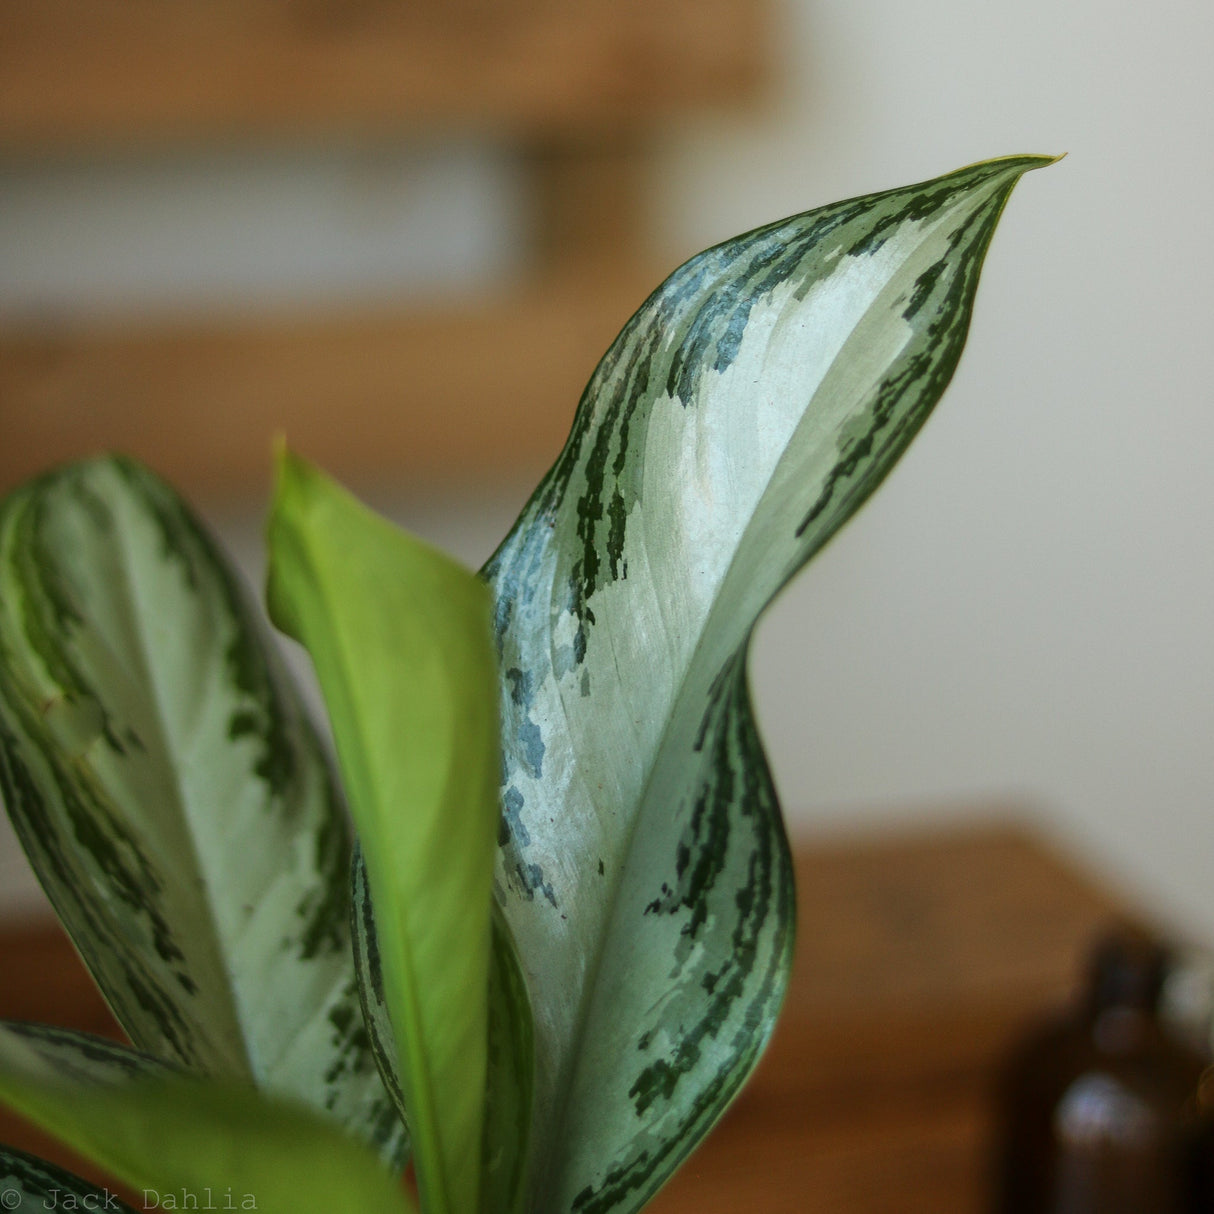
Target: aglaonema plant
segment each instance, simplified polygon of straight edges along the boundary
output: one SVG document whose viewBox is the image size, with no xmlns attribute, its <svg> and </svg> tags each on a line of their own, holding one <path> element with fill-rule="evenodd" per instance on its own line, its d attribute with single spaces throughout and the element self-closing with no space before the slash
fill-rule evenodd
<svg viewBox="0 0 1214 1214">
<path fill-rule="evenodd" d="M 156 1206 L 183 1208 L 205 1191 L 238 1208 L 299 1212 L 423 1210 L 424 1214 L 632 1214 L 660 1187 L 719 1117 L 767 1043 L 785 988 L 793 944 L 794 884 L 781 816 L 749 705 L 747 645 L 763 608 L 871 494 L 929 415 L 958 362 L 988 241 L 1016 180 L 1048 159 L 1023 156 L 982 163 L 935 180 L 810 211 L 707 250 L 674 272 L 629 321 L 590 379 L 563 452 L 480 577 L 378 518 L 306 462 L 282 450 L 269 534 L 269 616 L 310 652 L 329 713 L 338 779 L 259 616 L 222 555 L 175 493 L 136 463 L 114 456 L 59 469 L 15 492 L 0 506 L 0 788 L 33 867 L 134 1048 L 47 1026 L 0 1025 L 0 1097 Z M 0 1185 L 14 1209 L 92 1208 L 109 1193 L 12 1149 L 0 1153 Z"/>
</svg>

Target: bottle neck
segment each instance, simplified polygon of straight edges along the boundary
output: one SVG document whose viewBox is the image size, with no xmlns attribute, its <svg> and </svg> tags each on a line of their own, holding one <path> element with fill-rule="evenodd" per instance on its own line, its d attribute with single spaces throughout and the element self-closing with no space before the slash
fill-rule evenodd
<svg viewBox="0 0 1214 1214">
<path fill-rule="evenodd" d="M 1090 960 L 1086 1002 L 1090 1016 L 1097 1021 L 1113 1014 L 1115 1021 L 1151 1022 L 1154 1018 L 1167 969 L 1168 953 L 1157 941 L 1128 928 L 1109 933 L 1097 946 Z"/>
<path fill-rule="evenodd" d="M 1156 1024 L 1153 1009 L 1126 1005 L 1103 1006 L 1091 1009 L 1091 1034 L 1093 1043 L 1102 1053 L 1110 1055 L 1123 1055 L 1139 1049 L 1155 1034 Z"/>
</svg>

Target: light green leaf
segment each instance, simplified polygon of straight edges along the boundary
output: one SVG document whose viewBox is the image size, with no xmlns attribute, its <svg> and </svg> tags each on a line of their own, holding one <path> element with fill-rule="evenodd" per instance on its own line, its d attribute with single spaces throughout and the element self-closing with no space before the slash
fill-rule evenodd
<svg viewBox="0 0 1214 1214">
<path fill-rule="evenodd" d="M 493 908 L 493 930 L 489 990 L 489 1046 L 486 1085 L 486 1116 L 483 1136 L 481 1214 L 515 1214 L 523 1208 L 534 1077 L 534 1053 L 530 1012 L 524 979 L 505 920 L 496 904 Z M 352 875 L 355 957 L 365 1021 L 386 1088 L 398 1103 L 401 1116 L 407 1118 L 396 1051 L 386 1005 L 375 920 L 361 852 L 357 847 Z"/>
<path fill-rule="evenodd" d="M 230 1192 L 234 1208 L 244 1208 L 247 1198 L 267 1214 L 332 1214 L 336 1211 L 357 1211 L 361 1214 L 405 1214 L 411 1208 L 396 1178 L 380 1164 L 371 1150 L 339 1130 L 326 1118 L 304 1106 L 269 1100 L 244 1084 L 177 1077 L 108 1083 L 69 1082 L 21 1037 L 0 1026 L 0 1099 L 121 1181 L 143 1193 L 145 1205 L 156 1204 L 149 1194 L 173 1194 L 182 1208 L 186 1193 L 202 1206 L 208 1190 L 222 1202 Z"/>
<path fill-rule="evenodd" d="M 0 1021 L 0 1041 L 23 1049 L 26 1061 L 35 1061 L 41 1075 L 64 1087 L 126 1084 L 139 1079 L 164 1078 L 180 1073 L 173 1067 L 150 1056 L 95 1036 L 46 1025 Z M 67 1197 L 76 1196 L 79 1209 L 129 1209 L 106 1192 L 44 1161 L 11 1149 L 0 1148 L 0 1208 L 42 1212 L 52 1204 L 72 1209 Z M 5 1204 L 4 1193 L 10 1203 L 20 1199 L 15 1205 Z"/>
<path fill-rule="evenodd" d="M 0 1208 L 8 1214 L 44 1214 L 52 1208 L 98 1211 L 111 1210 L 131 1214 L 131 1207 L 119 1200 L 108 1189 L 100 1188 L 48 1162 L 13 1148 L 0 1147 Z"/>
<path fill-rule="evenodd" d="M 565 449 L 486 571 L 493 588 L 503 684 L 505 830 L 498 873 L 506 912 L 526 973 L 534 1017 L 537 1072 L 531 1209 L 589 1214 L 636 1210 L 687 1155 L 742 1083 L 768 1037 L 785 988 L 794 921 L 792 874 L 778 806 L 751 715 L 745 657 L 755 621 L 774 595 L 867 498 L 917 432 L 949 380 L 962 348 L 983 255 L 1006 200 L 1019 175 L 1048 161 L 1024 157 L 987 162 L 924 184 L 833 205 L 765 227 L 709 250 L 676 271 L 630 320 L 591 378 Z"/>
<path fill-rule="evenodd" d="M 114 457 L 69 467 L 32 482 L 0 504 L 0 791 L 38 876 L 116 1014 L 138 1047 L 202 1073 L 243 1079 L 309 1101 L 392 1154 L 401 1154 L 403 1132 L 376 1073 L 359 1013 L 348 926 L 349 835 L 321 748 L 243 589 L 206 534 L 171 490 L 134 463 Z"/>
<path fill-rule="evenodd" d="M 283 453 L 269 530 L 270 570 L 268 597 L 274 622 L 308 647 L 328 706 L 345 787 L 362 843 L 375 907 L 386 1003 L 394 1033 L 420 1194 L 427 1214 L 471 1214 L 478 1209 L 486 1074 L 491 888 L 498 813 L 499 756 L 496 671 L 492 650 L 487 589 L 472 573 L 377 517 L 303 461 Z"/>
</svg>

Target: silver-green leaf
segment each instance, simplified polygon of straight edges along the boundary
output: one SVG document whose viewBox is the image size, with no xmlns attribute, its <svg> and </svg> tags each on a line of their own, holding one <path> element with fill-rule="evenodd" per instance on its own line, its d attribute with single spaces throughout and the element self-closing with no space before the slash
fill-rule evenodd
<svg viewBox="0 0 1214 1214">
<path fill-rule="evenodd" d="M 119 1084 L 142 1078 L 164 1078 L 180 1072 L 178 1068 L 150 1055 L 93 1035 L 49 1025 L 0 1020 L 0 1029 L 6 1040 L 17 1041 L 47 1069 L 65 1083 Z"/>
<path fill-rule="evenodd" d="M 125 459 L 107 458 L 61 469 L 22 488 L 0 504 L 0 790 L 28 857 L 90 969 L 136 1046 L 202 1074 L 244 1079 L 319 1107 L 390 1155 L 403 1152 L 403 1131 L 378 1078 L 360 1016 L 349 938 L 348 830 L 325 757 L 266 633 L 232 571 L 180 499 L 146 470 Z"/>
<path fill-rule="evenodd" d="M 676 270 L 631 319 L 592 376 L 565 449 L 486 570 L 496 597 L 496 623 L 503 675 L 504 832 L 497 887 L 525 969 L 534 1016 L 537 1078 L 530 1208 L 592 1214 L 636 1210 L 692 1149 L 743 1082 L 768 1037 L 785 988 L 794 922 L 792 873 L 778 805 L 752 718 L 746 679 L 746 650 L 757 618 L 776 593 L 861 505 L 902 453 L 940 396 L 961 354 L 983 257 L 1002 208 L 1020 175 L 1049 161 L 1026 156 L 979 164 L 927 183 L 840 203 L 770 225 L 711 249 Z"/>
<path fill-rule="evenodd" d="M 13 1148 L 0 1147 L 0 1209 L 18 1214 L 42 1214 L 51 1209 L 103 1211 L 110 1210 L 125 1214 L 132 1214 L 130 1206 L 120 1200 L 108 1189 L 98 1187 L 48 1162 Z"/>
</svg>

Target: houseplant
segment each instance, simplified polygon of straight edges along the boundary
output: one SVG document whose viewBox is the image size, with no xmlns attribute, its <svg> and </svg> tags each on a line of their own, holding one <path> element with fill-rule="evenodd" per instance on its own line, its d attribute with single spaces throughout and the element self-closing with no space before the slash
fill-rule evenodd
<svg viewBox="0 0 1214 1214">
<path fill-rule="evenodd" d="M 406 1210 L 415 1200 L 394 1178 L 408 1156 L 425 1214 L 635 1211 L 710 1128 L 753 1066 L 774 1024 L 791 957 L 794 889 L 779 809 L 749 708 L 745 654 L 757 618 L 772 597 L 865 501 L 928 416 L 960 357 L 983 256 L 1013 184 L 1045 157 L 992 160 L 919 185 L 823 207 L 711 248 L 675 271 L 630 320 L 589 381 L 566 447 L 479 579 L 375 517 L 305 462 L 281 450 L 270 530 L 269 614 L 312 654 L 333 726 L 341 790 L 257 615 L 217 550 L 173 492 L 133 462 L 114 457 L 59 470 L 16 492 L 0 508 L 0 789 L 34 867 L 137 1051 L 31 1025 L 0 1027 L 0 1096 L 164 1209 L 204 1193 L 262 1211 Z M 12 1152 L 0 1158 L 0 1184 L 16 1208 L 39 1208 L 52 1188 L 86 1206 L 109 1196 Z"/>
</svg>

